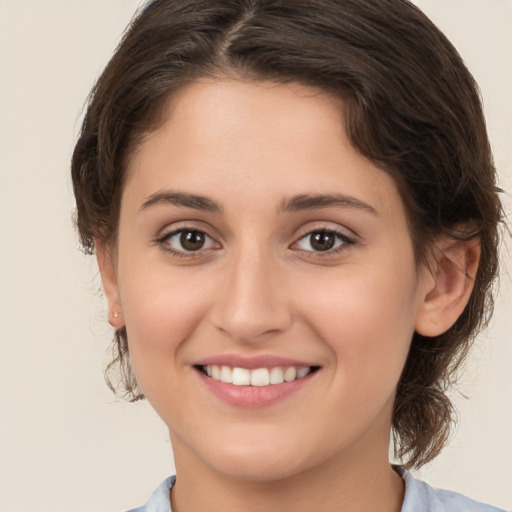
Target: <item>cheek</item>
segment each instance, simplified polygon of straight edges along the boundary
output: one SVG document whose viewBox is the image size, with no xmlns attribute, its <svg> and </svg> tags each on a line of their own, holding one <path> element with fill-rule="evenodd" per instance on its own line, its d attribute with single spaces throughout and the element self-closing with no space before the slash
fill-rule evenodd
<svg viewBox="0 0 512 512">
<path fill-rule="evenodd" d="M 161 261 L 161 257 L 147 258 L 139 258 L 134 254 L 119 261 L 120 298 L 127 327 L 138 339 L 142 336 L 146 338 L 145 343 L 157 344 L 165 338 L 178 340 L 186 336 L 190 324 L 197 316 L 204 301 L 204 288 L 201 275 L 195 275 L 189 271 L 167 265 Z"/>
<path fill-rule="evenodd" d="M 119 292 L 127 331 L 130 359 L 140 385 L 146 394 L 153 380 L 164 379 L 174 374 L 182 363 L 180 357 L 182 345 L 190 338 L 205 315 L 208 291 L 201 276 L 191 276 L 189 272 L 161 265 L 141 264 L 134 265 L 129 259 L 120 264 L 119 271 L 121 286 Z"/>
<path fill-rule="evenodd" d="M 358 379 L 362 385 L 366 384 L 370 387 L 396 385 L 406 359 L 414 330 L 416 310 L 415 284 L 416 274 L 413 264 L 402 266 L 390 265 L 342 268 L 336 274 L 315 283 L 305 283 L 305 289 L 314 291 L 304 298 L 304 316 L 312 327 L 331 349 L 337 369 L 336 378 L 350 380 Z"/>
</svg>

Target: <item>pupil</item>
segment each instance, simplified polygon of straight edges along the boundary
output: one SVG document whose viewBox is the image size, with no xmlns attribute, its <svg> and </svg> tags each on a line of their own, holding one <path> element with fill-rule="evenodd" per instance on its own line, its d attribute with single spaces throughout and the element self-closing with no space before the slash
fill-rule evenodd
<svg viewBox="0 0 512 512">
<path fill-rule="evenodd" d="M 195 251 L 201 249 L 205 243 L 205 239 L 204 234 L 198 231 L 186 231 L 181 234 L 180 239 L 181 244 L 184 249 L 190 251 Z"/>
<path fill-rule="evenodd" d="M 335 242 L 335 238 L 332 234 L 325 232 L 321 232 L 311 235 L 311 245 L 315 250 L 320 251 L 326 251 L 330 249 L 334 246 Z"/>
</svg>

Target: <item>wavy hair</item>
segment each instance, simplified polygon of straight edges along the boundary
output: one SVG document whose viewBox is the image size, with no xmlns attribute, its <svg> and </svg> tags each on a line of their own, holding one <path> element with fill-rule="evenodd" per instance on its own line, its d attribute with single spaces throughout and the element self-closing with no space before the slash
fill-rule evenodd
<svg viewBox="0 0 512 512">
<path fill-rule="evenodd" d="M 77 206 L 76 224 L 82 246 L 87 253 L 94 253 L 94 238 L 115 244 L 125 168 L 132 151 L 147 133 L 159 127 L 166 102 L 175 92 L 201 77 L 220 77 L 300 83 L 318 87 L 342 101 L 345 126 L 349 139 L 360 153 L 394 178 L 405 206 L 418 264 L 424 261 L 433 238 L 444 234 L 458 240 L 480 240 L 481 258 L 469 303 L 454 325 L 442 335 L 428 339 L 415 333 L 396 394 L 392 424 L 396 455 L 409 467 L 418 467 L 434 458 L 446 443 L 454 417 L 452 405 L 446 393 L 478 330 L 488 322 L 493 306 L 492 285 L 498 270 L 499 225 L 502 214 L 495 173 L 478 87 L 453 45 L 419 9 L 406 0 L 153 0 L 138 12 L 90 95 L 82 128 L 72 159 L 72 177 Z M 130 365 L 125 328 L 115 332 L 113 360 L 106 370 L 109 377 L 114 370 L 120 380 L 115 387 L 108 377 L 111 387 L 130 401 L 142 398 Z"/>
</svg>

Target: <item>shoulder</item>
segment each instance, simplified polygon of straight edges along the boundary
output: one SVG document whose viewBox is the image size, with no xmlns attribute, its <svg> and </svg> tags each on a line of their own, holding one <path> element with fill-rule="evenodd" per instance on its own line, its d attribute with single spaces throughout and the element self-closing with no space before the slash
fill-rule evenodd
<svg viewBox="0 0 512 512">
<path fill-rule="evenodd" d="M 170 502 L 170 492 L 176 480 L 175 476 L 171 476 L 165 480 L 153 491 L 145 505 L 128 511 L 129 512 L 172 512 Z"/>
<path fill-rule="evenodd" d="M 505 511 L 490 505 L 473 500 L 461 494 L 452 491 L 437 489 L 432 487 L 425 482 L 417 480 L 404 468 L 399 467 L 395 468 L 405 481 L 406 488 L 404 501 L 401 512 L 505 512 Z"/>
<path fill-rule="evenodd" d="M 401 512 L 505 512 L 504 510 L 471 499 L 461 494 L 447 490 L 435 489 L 426 483 L 416 479 L 404 468 L 395 466 L 395 470 L 404 478 L 406 488 L 404 501 Z M 162 482 L 151 495 L 145 505 L 127 512 L 172 512 L 170 504 L 170 492 L 175 482 L 175 477 L 171 476 Z"/>
</svg>

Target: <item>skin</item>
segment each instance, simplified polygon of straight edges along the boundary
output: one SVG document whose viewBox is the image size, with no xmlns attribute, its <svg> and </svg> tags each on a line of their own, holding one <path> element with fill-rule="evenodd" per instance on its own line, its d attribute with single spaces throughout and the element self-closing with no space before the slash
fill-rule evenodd
<svg viewBox="0 0 512 512">
<path fill-rule="evenodd" d="M 178 479 L 172 494 L 173 511 L 286 510 L 305 511 L 321 505 L 323 511 L 400 511 L 404 485 L 387 461 L 393 399 L 414 330 L 433 336 L 447 329 L 462 311 L 472 287 L 458 267 L 463 266 L 471 273 L 478 263 L 478 247 L 438 240 L 430 272 L 417 267 L 403 204 L 392 178 L 357 153 L 346 137 L 339 105 L 321 92 L 303 85 L 204 80 L 188 86 L 170 101 L 165 122 L 138 147 L 131 158 L 122 199 L 117 245 L 109 248 L 98 239 L 96 245 L 112 326 L 127 328 L 131 360 L 141 389 L 170 430 Z M 265 408 L 244 408 L 224 403 L 207 389 L 194 366 L 199 360 L 221 354 L 252 356 L 264 354 L 297 359 L 321 367 L 298 392 Z M 208 235 L 202 250 L 186 252 L 174 233 L 180 229 L 198 230 Z M 344 200 L 314 207 L 290 208 L 290 197 L 326 195 L 343 195 Z M 169 192 L 203 196 L 219 207 L 217 212 L 169 201 Z M 337 231 L 335 248 L 323 252 L 312 249 L 310 233 Z"/>
</svg>

